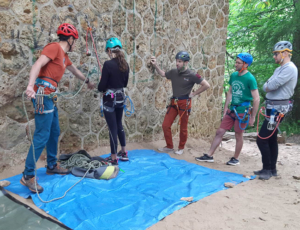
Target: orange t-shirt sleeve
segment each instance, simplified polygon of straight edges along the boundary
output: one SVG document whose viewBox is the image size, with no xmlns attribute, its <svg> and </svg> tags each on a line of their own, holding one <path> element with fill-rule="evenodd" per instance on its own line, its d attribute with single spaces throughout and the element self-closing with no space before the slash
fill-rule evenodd
<svg viewBox="0 0 300 230">
<path fill-rule="evenodd" d="M 72 65 L 72 63 L 69 58 L 67 54 L 66 57 L 65 65 L 68 66 Z"/>
<path fill-rule="evenodd" d="M 53 60 L 57 57 L 58 53 L 58 48 L 60 48 L 56 45 L 58 44 L 53 43 L 49 43 L 51 44 L 46 45 L 43 50 L 41 54 L 46 56 L 52 60 Z"/>
</svg>

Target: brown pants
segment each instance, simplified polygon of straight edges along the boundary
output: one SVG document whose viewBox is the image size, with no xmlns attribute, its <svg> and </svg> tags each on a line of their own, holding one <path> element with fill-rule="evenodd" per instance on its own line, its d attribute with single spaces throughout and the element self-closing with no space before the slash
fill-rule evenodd
<svg viewBox="0 0 300 230">
<path fill-rule="evenodd" d="M 172 149 L 174 148 L 173 143 L 172 136 L 171 127 L 174 121 L 178 114 L 180 117 L 180 136 L 179 149 L 184 149 L 187 140 L 188 130 L 187 130 L 189 114 L 188 110 L 192 109 L 191 108 L 191 101 L 189 98 L 189 103 L 187 107 L 187 100 L 178 100 L 177 103 L 177 107 L 174 101 L 174 99 L 172 99 L 172 107 L 168 108 L 168 112 L 166 113 L 162 127 L 164 132 L 164 136 L 166 141 L 167 147 Z"/>
</svg>

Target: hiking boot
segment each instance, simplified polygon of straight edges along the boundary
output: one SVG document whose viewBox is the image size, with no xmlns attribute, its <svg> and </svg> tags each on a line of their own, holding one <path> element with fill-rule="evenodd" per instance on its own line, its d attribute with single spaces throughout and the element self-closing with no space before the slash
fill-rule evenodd
<svg viewBox="0 0 300 230">
<path fill-rule="evenodd" d="M 234 166 L 240 164 L 239 160 L 233 157 L 225 164 L 229 165 L 233 165 Z"/>
<path fill-rule="evenodd" d="M 159 151 L 164 152 L 174 152 L 174 149 L 169 148 L 165 147 L 161 148 L 158 148 Z"/>
<path fill-rule="evenodd" d="M 122 150 L 117 153 L 117 158 L 118 158 L 122 161 L 128 161 L 129 159 L 127 150 L 126 152 L 122 152 Z"/>
<path fill-rule="evenodd" d="M 175 154 L 180 155 L 182 155 L 184 151 L 183 149 L 177 149 L 179 150 L 175 151 Z"/>
<path fill-rule="evenodd" d="M 195 157 L 195 160 L 202 162 L 210 162 L 210 163 L 214 162 L 214 160 L 212 156 L 210 156 L 212 157 L 208 156 L 208 154 L 204 154 L 203 156 L 199 157 Z"/>
<path fill-rule="evenodd" d="M 271 170 L 264 170 L 266 169 L 262 170 L 262 171 L 259 177 L 260 180 L 268 180 L 272 177 L 272 173 Z"/>
<path fill-rule="evenodd" d="M 61 167 L 59 163 L 56 164 L 52 166 L 47 166 L 46 174 L 50 175 L 57 174 L 65 175 L 70 173 L 71 172 L 67 169 Z"/>
<path fill-rule="evenodd" d="M 256 171 L 254 171 L 252 172 L 256 175 L 260 175 L 263 171 L 263 169 Z"/>
<path fill-rule="evenodd" d="M 272 177 L 273 176 L 278 176 L 277 171 L 278 170 L 275 169 L 271 170 Z"/>
<path fill-rule="evenodd" d="M 106 162 L 110 163 L 112 165 L 118 165 L 118 158 L 114 160 L 113 160 L 111 156 L 110 156 L 106 158 L 105 157 Z"/>
<path fill-rule="evenodd" d="M 32 176 L 25 175 L 21 178 L 20 183 L 23 185 L 29 188 L 30 191 L 36 193 L 36 188 L 37 188 L 38 193 L 42 193 L 44 191 L 43 187 L 40 186 L 37 182 L 36 180 L 36 186 L 35 185 L 35 178 L 36 177 Z"/>
</svg>

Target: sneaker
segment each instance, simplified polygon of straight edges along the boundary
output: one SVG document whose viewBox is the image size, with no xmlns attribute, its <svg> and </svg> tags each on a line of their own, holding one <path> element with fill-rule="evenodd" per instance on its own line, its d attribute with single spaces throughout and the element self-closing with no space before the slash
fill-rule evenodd
<svg viewBox="0 0 300 230">
<path fill-rule="evenodd" d="M 262 170 L 262 171 L 259 177 L 260 180 L 268 180 L 272 177 L 272 173 L 271 170 Z"/>
<path fill-rule="evenodd" d="M 44 191 L 43 187 L 40 186 L 37 182 L 36 180 L 36 186 L 35 185 L 35 178 L 34 176 L 30 177 L 31 176 L 25 176 L 25 175 L 21 178 L 20 183 L 23 185 L 29 188 L 30 191 L 36 193 L 36 188 L 37 188 L 38 193 L 42 193 Z"/>
<path fill-rule="evenodd" d="M 204 154 L 203 156 L 199 157 L 195 157 L 195 160 L 202 162 L 210 162 L 210 163 L 214 162 L 214 160 L 212 156 L 210 156 L 212 157 L 208 156 L 208 154 Z"/>
<path fill-rule="evenodd" d="M 183 149 L 178 149 L 178 150 L 174 152 L 174 153 L 178 155 L 182 155 L 184 151 Z"/>
<path fill-rule="evenodd" d="M 50 175 L 57 174 L 65 175 L 70 173 L 70 170 L 66 169 L 61 167 L 59 163 L 57 163 L 57 164 L 51 167 L 47 166 L 46 174 Z"/>
<path fill-rule="evenodd" d="M 127 150 L 126 152 L 119 151 L 117 154 L 117 158 L 118 158 L 122 161 L 128 161 L 129 159 Z"/>
<path fill-rule="evenodd" d="M 164 152 L 172 152 L 175 150 L 170 148 L 164 147 L 162 148 L 158 148 L 159 151 Z"/>
<path fill-rule="evenodd" d="M 112 165 L 118 165 L 118 158 L 114 160 L 113 160 L 111 156 L 110 156 L 106 158 L 105 157 L 106 162 L 110 163 Z"/>
<path fill-rule="evenodd" d="M 230 165 L 236 165 L 240 164 L 239 160 L 233 157 L 225 164 Z"/>
</svg>

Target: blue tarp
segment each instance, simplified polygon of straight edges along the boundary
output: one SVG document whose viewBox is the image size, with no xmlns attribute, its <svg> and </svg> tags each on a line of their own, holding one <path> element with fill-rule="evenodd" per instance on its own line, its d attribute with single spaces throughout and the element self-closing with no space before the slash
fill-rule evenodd
<svg viewBox="0 0 300 230">
<path fill-rule="evenodd" d="M 173 212 L 189 204 L 189 202 L 180 200 L 183 197 L 194 197 L 193 201 L 197 201 L 216 192 L 226 189 L 223 183 L 228 182 L 236 184 L 247 181 L 248 179 L 239 174 L 210 169 L 182 160 L 173 159 L 168 154 L 162 153 L 158 153 L 152 150 L 131 150 L 129 154 L 130 161 L 126 162 L 119 162 L 119 165 L 122 170 L 116 178 L 108 181 L 104 180 L 84 179 L 69 192 L 66 197 L 60 200 L 49 203 L 42 203 L 39 199 L 36 194 L 30 193 L 28 189 L 19 183 L 22 175 L 18 175 L 7 179 L 12 183 L 6 189 L 21 196 L 26 198 L 31 196 L 33 201 L 37 206 L 56 218 L 70 228 L 78 230 L 101 229 L 146 229 Z M 38 181 L 40 185 L 44 187 L 44 192 L 40 196 L 45 200 L 49 200 L 63 195 L 65 191 L 80 179 L 72 175 L 63 176 L 59 175 L 47 175 L 45 168 L 38 169 Z"/>
</svg>

